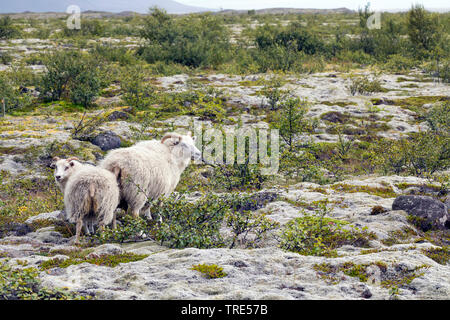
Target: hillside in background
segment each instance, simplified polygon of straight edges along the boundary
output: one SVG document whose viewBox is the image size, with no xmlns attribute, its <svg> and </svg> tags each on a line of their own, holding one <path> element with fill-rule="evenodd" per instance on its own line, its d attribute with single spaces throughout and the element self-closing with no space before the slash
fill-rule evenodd
<svg viewBox="0 0 450 320">
<path fill-rule="evenodd" d="M 52 0 L 44 1 L 22 0 L 16 0 L 18 1 L 2 3 L 0 9 L 0 13 L 11 13 L 34 12 L 65 12 L 70 5 L 78 5 L 82 11 L 98 11 L 115 12 L 132 11 L 140 13 L 144 13 L 148 12 L 149 8 L 155 6 L 165 9 L 169 13 L 188 13 L 206 11 L 210 9 L 184 5 L 172 0 L 136 0 L 132 1 L 120 0 L 100 0 L 96 1 L 88 0 Z"/>
</svg>

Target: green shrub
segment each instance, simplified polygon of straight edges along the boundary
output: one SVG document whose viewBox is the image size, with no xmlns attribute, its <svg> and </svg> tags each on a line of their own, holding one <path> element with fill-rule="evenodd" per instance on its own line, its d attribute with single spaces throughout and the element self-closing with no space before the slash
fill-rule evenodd
<svg viewBox="0 0 450 320">
<path fill-rule="evenodd" d="M 59 100 L 63 98 L 68 98 L 73 102 L 85 106 L 89 106 L 92 102 L 94 98 L 99 92 L 103 84 L 100 75 L 100 69 L 97 61 L 90 56 L 81 52 L 71 51 L 57 51 L 45 55 L 43 61 L 47 71 L 42 78 L 42 93 L 44 97 L 52 101 Z"/>
<path fill-rule="evenodd" d="M 365 95 L 370 94 L 376 92 L 386 92 L 386 89 L 382 87 L 380 81 L 377 79 L 370 80 L 367 76 L 359 76 L 355 77 L 351 77 L 351 83 L 349 87 L 349 89 L 352 95 L 359 94 Z"/>
<path fill-rule="evenodd" d="M 266 83 L 261 91 L 261 95 L 265 97 L 267 100 L 270 107 L 270 110 L 277 110 L 280 102 L 286 97 L 287 92 L 284 90 L 280 89 L 282 85 L 280 78 L 275 77 L 271 79 Z"/>
<path fill-rule="evenodd" d="M 156 201 L 152 208 L 152 214 L 162 217 L 162 224 L 157 228 L 155 237 L 163 245 L 173 248 L 183 248 L 188 247 L 205 248 L 220 247 L 225 244 L 219 232 L 224 216 L 229 209 L 229 204 L 222 199 L 215 195 L 205 196 L 194 202 L 189 202 L 184 195 L 182 195 L 178 198 L 161 198 Z"/>
<path fill-rule="evenodd" d="M 39 278 L 39 271 L 33 268 L 15 269 L 3 261 L 0 264 L 0 300 L 74 300 L 72 299 L 81 300 L 86 299 L 85 297 L 66 291 L 68 290 L 54 289 L 50 289 L 43 287 Z"/>
<path fill-rule="evenodd" d="M 408 72 L 414 67 L 418 64 L 417 63 L 416 61 L 410 58 L 404 56 L 400 54 L 395 54 L 388 57 L 386 62 L 383 67 L 388 70 L 390 71 L 399 72 Z"/>
<path fill-rule="evenodd" d="M 368 233 L 364 228 L 360 229 L 346 222 L 326 217 L 328 210 L 325 203 L 320 205 L 319 210 L 313 214 L 305 213 L 303 217 L 297 218 L 288 222 L 282 230 L 281 235 L 280 247 L 286 250 L 296 252 L 303 255 L 307 255 L 326 256 L 333 257 L 337 256 L 335 249 L 343 245 L 348 244 L 367 247 L 369 240 L 375 237 L 372 233 Z"/>
<path fill-rule="evenodd" d="M 229 36 L 227 30 L 219 17 L 207 14 L 199 15 L 191 15 L 175 18 L 156 8 L 154 8 L 146 19 L 141 35 L 149 42 L 138 52 L 150 63 L 154 63 L 160 61 L 176 63 L 192 67 L 215 67 L 225 61 L 230 50 Z"/>
<path fill-rule="evenodd" d="M 97 241 L 100 243 L 118 243 L 131 242 L 151 237 L 153 234 L 153 230 L 154 225 L 153 221 L 149 221 L 140 217 L 136 218 L 131 217 L 130 215 L 126 215 L 120 220 L 120 224 L 118 224 L 116 229 L 110 229 L 98 230 L 96 234 L 94 235 L 93 240 Z"/>
<path fill-rule="evenodd" d="M 430 129 L 433 132 L 440 135 L 450 135 L 450 100 L 436 105 L 427 113 L 425 118 Z"/>
<path fill-rule="evenodd" d="M 135 65 L 130 67 L 127 71 L 123 77 L 120 82 L 121 88 L 123 93 L 122 98 L 124 102 L 137 109 L 141 109 L 150 105 L 154 100 L 155 88 L 147 81 L 146 77 L 146 73 L 140 65 Z"/>
<path fill-rule="evenodd" d="M 245 209 L 255 205 L 255 200 L 250 196 L 235 193 L 222 196 L 212 195 L 205 195 L 198 199 L 190 201 L 186 199 L 186 195 L 182 194 L 177 197 L 173 196 L 165 199 L 161 198 L 154 202 L 152 208 L 152 216 L 163 218 L 161 224 L 154 228 L 154 237 L 164 245 L 173 248 L 195 247 L 200 248 L 209 248 L 229 246 L 231 248 L 235 247 L 237 241 L 243 241 L 246 247 L 253 247 L 259 245 L 269 231 L 274 229 L 278 224 L 267 218 L 263 214 L 258 216 Z M 233 234 L 230 238 L 224 238 L 219 231 L 222 226 L 228 226 Z M 247 238 L 251 232 L 252 239 Z"/>
<path fill-rule="evenodd" d="M 408 11 L 407 18 L 407 27 L 409 38 L 413 45 L 414 52 L 417 56 L 422 57 L 429 55 L 431 52 L 438 44 L 442 35 L 440 28 L 440 24 L 437 15 L 429 13 L 424 9 L 423 5 L 416 4 Z"/>
<path fill-rule="evenodd" d="M 243 243 L 247 248 L 257 247 L 266 236 L 268 232 L 279 226 L 279 223 L 273 221 L 265 216 L 265 214 L 261 214 L 257 215 L 247 210 L 233 210 L 226 215 L 225 220 L 227 225 L 233 234 L 229 248 L 234 248 L 237 242 Z M 248 239 L 249 234 L 254 234 L 251 240 Z M 248 202 L 249 198 L 243 198 L 244 201 Z"/>
<path fill-rule="evenodd" d="M 0 64 L 10 65 L 13 60 L 13 57 L 7 52 L 4 51 L 0 52 Z"/>
<path fill-rule="evenodd" d="M 68 37 L 81 36 L 93 36 L 98 37 L 103 36 L 105 31 L 105 27 L 102 21 L 101 20 L 93 19 L 83 19 L 83 20 L 80 26 L 82 28 L 78 29 L 70 29 L 65 26 L 64 25 L 63 32 L 64 36 Z"/>
<path fill-rule="evenodd" d="M 2 100 L 4 100 L 5 106 L 5 111 L 7 112 L 15 109 L 19 109 L 27 106 L 31 104 L 33 100 L 32 96 L 26 93 L 21 93 L 18 86 L 9 74 L 0 73 L 0 107 L 1 113 L 3 108 L 2 105 Z"/>
<path fill-rule="evenodd" d="M 18 29 L 14 26 L 13 21 L 10 16 L 3 16 L 0 20 L 0 40 L 8 39 L 12 38 L 18 34 Z"/>
<path fill-rule="evenodd" d="M 289 98 L 279 103 L 279 112 L 277 112 L 272 126 L 279 130 L 279 133 L 284 142 L 288 147 L 291 152 L 294 147 L 296 142 L 295 140 L 298 134 L 306 130 L 305 129 L 309 123 L 305 118 L 305 114 L 307 113 L 309 104 L 308 104 L 307 100 L 303 100 L 299 98 Z"/>
</svg>

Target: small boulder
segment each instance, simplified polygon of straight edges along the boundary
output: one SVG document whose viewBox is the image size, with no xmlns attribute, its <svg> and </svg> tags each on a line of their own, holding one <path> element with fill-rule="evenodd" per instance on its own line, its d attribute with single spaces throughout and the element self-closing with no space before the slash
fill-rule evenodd
<svg viewBox="0 0 450 320">
<path fill-rule="evenodd" d="M 104 256 L 119 255 L 124 253 L 125 251 L 120 246 L 112 244 L 105 244 L 95 248 L 93 252 L 89 253 L 87 256 L 88 259 L 104 257 Z"/>
<path fill-rule="evenodd" d="M 410 215 L 423 219 L 431 224 L 434 228 L 443 229 L 447 227 L 449 223 L 447 206 L 442 202 L 431 197 L 427 196 L 405 195 L 396 198 L 393 203 L 392 208 L 394 210 L 404 210 Z"/>
<path fill-rule="evenodd" d="M 53 211 L 55 212 L 43 213 L 29 218 L 24 222 L 27 224 L 31 224 L 38 221 L 45 221 L 43 220 L 50 221 L 65 221 L 65 216 L 63 212 L 64 211 Z"/>
<path fill-rule="evenodd" d="M 261 191 L 250 196 L 249 202 L 245 203 L 242 207 L 237 209 L 244 211 L 251 210 L 249 211 L 254 211 L 262 208 L 269 203 L 274 201 L 278 198 L 278 194 L 276 192 L 266 191 Z"/>
<path fill-rule="evenodd" d="M 330 121 L 328 122 L 335 123 L 344 123 L 349 120 L 349 116 L 336 111 L 331 111 L 324 114 L 322 114 L 320 118 L 323 120 Z"/>
<path fill-rule="evenodd" d="M 91 143 L 99 147 L 104 151 L 107 151 L 113 149 L 119 148 L 121 144 L 121 140 L 119 136 L 113 132 L 109 131 L 98 134 L 95 138 L 92 139 Z"/>
<path fill-rule="evenodd" d="M 373 207 L 370 213 L 370 215 L 376 215 L 384 213 L 388 211 L 389 210 L 379 205 L 377 205 Z"/>
<path fill-rule="evenodd" d="M 130 115 L 128 113 L 121 111 L 117 111 L 117 110 L 113 112 L 108 116 L 108 120 L 111 121 L 122 120 L 126 120 L 128 119 Z"/>
</svg>

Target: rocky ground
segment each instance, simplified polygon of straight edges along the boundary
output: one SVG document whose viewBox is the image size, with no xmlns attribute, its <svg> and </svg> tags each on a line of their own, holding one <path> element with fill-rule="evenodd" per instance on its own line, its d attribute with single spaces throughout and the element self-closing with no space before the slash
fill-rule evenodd
<svg viewBox="0 0 450 320">
<path fill-rule="evenodd" d="M 260 192 L 275 192 L 279 197 L 258 210 L 281 224 L 259 248 L 170 249 L 152 241 L 122 244 L 108 244 L 88 249 L 91 258 L 126 253 L 149 255 L 138 261 L 123 263 L 113 267 L 85 263 L 41 270 L 39 276 L 44 286 L 62 288 L 100 299 L 391 299 L 450 299 L 450 271 L 448 260 L 443 262 L 435 258 L 432 253 L 448 243 L 448 211 L 450 206 L 438 200 L 438 185 L 417 177 L 391 176 L 358 176 L 332 184 L 323 185 L 303 183 L 280 187 L 275 185 Z M 397 103 L 402 99 L 418 97 L 431 97 L 422 105 L 426 109 L 439 99 L 448 99 L 448 85 L 423 80 L 421 73 L 404 76 L 386 74 L 380 77 L 386 91 L 368 96 L 349 94 L 349 75 L 333 73 L 306 75 L 302 78 L 286 77 L 283 88 L 298 96 L 308 98 L 312 105 L 307 116 L 320 119 L 315 133 L 304 137 L 319 142 L 335 142 L 338 138 L 337 134 L 327 129 L 346 118 L 352 118 L 354 130 L 372 130 L 366 126 L 368 121 L 376 129 L 374 134 L 397 139 L 407 132 L 417 132 L 426 128 L 426 124 L 416 120 L 414 112 Z M 19 117 L 8 116 L 0 121 L 0 170 L 5 173 L 2 184 L 18 179 L 38 179 L 45 176 L 45 165 L 49 158 L 52 143 L 63 144 L 66 152 L 79 151 L 87 161 L 95 162 L 104 154 L 105 144 L 121 144 L 120 140 L 133 141 L 133 123 L 121 118 L 120 96 L 99 98 L 102 104 L 117 116 L 102 124 L 101 129 L 112 137 L 96 144 L 75 140 L 69 134 L 80 114 L 69 114 L 51 105 L 35 113 Z M 335 258 L 302 255 L 282 250 L 274 238 L 287 222 L 315 209 L 314 204 L 326 199 L 332 204 L 330 216 L 368 230 L 376 235 L 367 248 L 349 245 L 339 248 Z M 67 260 L 71 252 L 81 250 L 72 246 L 61 230 L 48 224 L 35 228 L 37 220 L 63 221 L 62 215 L 58 211 L 29 218 L 0 235 L 0 260 L 21 268 L 35 267 L 39 269 L 44 261 L 54 259 Z M 248 126 L 268 127 L 264 117 L 244 108 L 257 108 L 266 103 L 257 92 L 263 88 L 259 81 L 266 75 L 234 76 L 216 74 L 201 76 L 181 75 L 157 78 L 155 83 L 165 90 L 186 90 L 194 84 L 198 87 L 212 87 L 223 89 L 230 105 L 244 106 L 238 116 Z M 428 219 L 440 228 L 439 245 L 430 234 L 425 234 L 407 219 L 412 214 Z M 201 263 L 221 265 L 227 276 L 216 279 L 208 279 L 190 267 Z M 171 124 L 177 129 L 190 127 L 189 117 L 182 116 L 159 121 Z M 393 203 L 400 195 L 408 195 L 415 205 Z M 206 127 L 212 122 L 204 121 Z M 361 74 L 370 72 L 362 69 Z"/>
</svg>

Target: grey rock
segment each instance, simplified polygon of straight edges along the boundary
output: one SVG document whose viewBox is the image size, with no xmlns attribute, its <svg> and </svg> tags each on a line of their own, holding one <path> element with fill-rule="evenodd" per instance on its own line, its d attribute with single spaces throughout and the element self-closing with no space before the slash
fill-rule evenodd
<svg viewBox="0 0 450 320">
<path fill-rule="evenodd" d="M 68 242 L 69 240 L 63 237 L 62 234 L 53 230 L 53 227 L 49 227 L 45 228 L 39 229 L 32 233 L 27 234 L 27 236 L 42 243 L 47 244 L 47 243 L 54 244 L 63 244 Z"/>
<path fill-rule="evenodd" d="M 237 209 L 245 211 L 249 210 L 254 211 L 259 209 L 263 207 L 269 203 L 274 201 L 278 198 L 278 194 L 276 192 L 268 191 L 262 191 L 252 195 L 249 202 L 245 204 L 240 208 Z"/>
<path fill-rule="evenodd" d="M 441 229 L 448 227 L 448 215 L 447 206 L 440 201 L 428 196 L 423 196 L 408 195 L 404 196 L 400 196 L 395 199 L 392 205 L 392 210 L 404 210 L 409 214 L 421 218 L 423 218 L 433 226 L 433 227 Z"/>
<path fill-rule="evenodd" d="M 128 119 L 130 115 L 128 113 L 121 111 L 117 111 L 117 110 L 113 112 L 108 116 L 108 120 L 111 121 L 122 120 L 126 120 Z"/>
<path fill-rule="evenodd" d="M 53 211 L 53 212 L 38 214 L 40 215 L 33 216 L 29 218 L 24 222 L 27 224 L 31 224 L 37 221 L 49 220 L 50 221 L 65 221 L 65 217 L 63 212 L 61 211 Z"/>
<path fill-rule="evenodd" d="M 95 250 L 87 255 L 87 258 L 99 258 L 104 256 L 115 255 L 123 254 L 125 252 L 123 248 L 122 249 L 119 245 L 109 244 L 105 244 L 95 248 Z"/>
<path fill-rule="evenodd" d="M 121 144 L 121 140 L 119 136 L 113 132 L 111 131 L 107 131 L 109 132 L 104 132 L 99 134 L 94 138 L 93 138 L 91 142 L 99 147 L 104 151 L 107 151 L 113 149 L 119 148 Z"/>
</svg>

